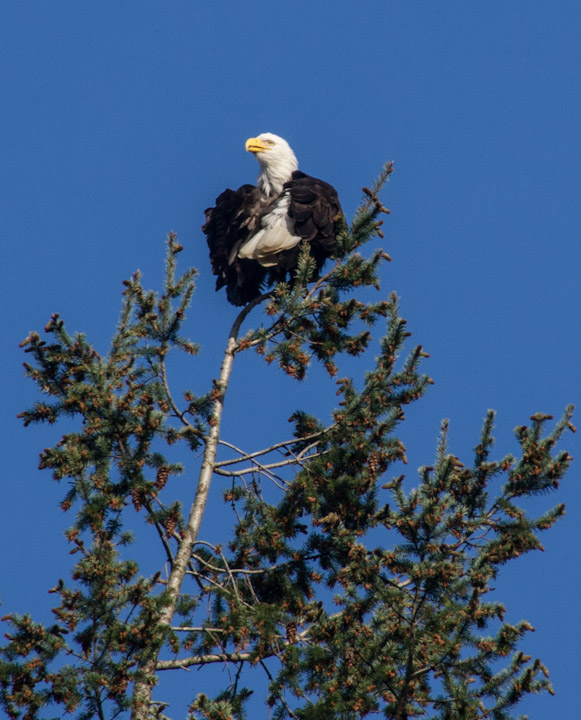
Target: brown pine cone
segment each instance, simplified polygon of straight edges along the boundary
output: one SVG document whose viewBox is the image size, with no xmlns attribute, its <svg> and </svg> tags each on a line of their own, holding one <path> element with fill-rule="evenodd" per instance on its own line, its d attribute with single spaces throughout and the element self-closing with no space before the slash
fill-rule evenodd
<svg viewBox="0 0 581 720">
<path fill-rule="evenodd" d="M 158 467 L 155 483 L 156 488 L 161 491 L 167 482 L 169 474 L 168 468 L 162 465 L 159 469 Z"/>
</svg>

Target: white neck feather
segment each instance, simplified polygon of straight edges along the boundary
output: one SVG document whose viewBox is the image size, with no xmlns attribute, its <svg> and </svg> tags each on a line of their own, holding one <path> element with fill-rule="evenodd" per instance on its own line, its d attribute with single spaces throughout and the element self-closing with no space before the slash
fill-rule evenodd
<svg viewBox="0 0 581 720">
<path fill-rule="evenodd" d="M 257 182 L 259 188 L 268 196 L 278 195 L 282 190 L 283 184 L 290 180 L 292 173 L 298 169 L 298 162 L 294 154 L 289 147 L 289 153 L 282 157 L 263 157 L 263 153 L 256 155 L 261 167 Z M 269 155 L 268 151 L 264 154 Z"/>
</svg>

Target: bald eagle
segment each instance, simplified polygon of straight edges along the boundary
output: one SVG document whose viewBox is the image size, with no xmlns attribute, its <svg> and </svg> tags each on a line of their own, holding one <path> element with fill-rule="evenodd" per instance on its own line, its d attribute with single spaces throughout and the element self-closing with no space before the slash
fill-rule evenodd
<svg viewBox="0 0 581 720">
<path fill-rule="evenodd" d="M 254 154 L 261 166 L 256 186 L 246 184 L 235 190 L 227 189 L 217 198 L 215 207 L 205 209 L 206 221 L 202 228 L 207 238 L 213 274 L 217 276 L 216 291 L 225 285 L 228 299 L 235 306 L 244 305 L 261 294 L 264 286 L 292 277 L 297 265 L 302 241 L 310 242 L 310 253 L 316 264 L 317 273 L 335 248 L 337 225 L 342 213 L 337 193 L 328 183 L 300 172 L 295 155 L 286 140 L 271 133 L 264 133 L 246 141 L 246 150 Z"/>
</svg>

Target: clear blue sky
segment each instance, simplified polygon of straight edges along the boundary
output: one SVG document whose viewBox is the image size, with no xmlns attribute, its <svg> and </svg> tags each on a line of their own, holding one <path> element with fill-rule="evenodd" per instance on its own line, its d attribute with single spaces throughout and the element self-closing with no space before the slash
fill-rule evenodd
<svg viewBox="0 0 581 720">
<path fill-rule="evenodd" d="M 29 611 L 46 619 L 51 597 L 45 594 L 71 563 L 61 531 L 73 521 L 55 508 L 63 490 L 36 469 L 39 451 L 60 438 L 61 428 L 22 428 L 15 415 L 36 400 L 35 389 L 22 376 L 20 342 L 32 328 L 40 331 L 54 311 L 105 352 L 118 317 L 122 280 L 140 267 L 148 287 L 159 288 L 166 232 L 175 230 L 185 248 L 181 261 L 200 268 L 198 289 L 187 325 L 189 335 L 204 346 L 200 359 L 174 368 L 177 376 L 201 392 L 214 375 L 235 310 L 214 289 L 201 228 L 203 211 L 223 188 L 254 181 L 258 165 L 243 148 L 246 137 L 272 130 L 292 143 L 302 169 L 334 184 L 349 217 L 385 160 L 395 160 L 396 171 L 383 199 L 393 212 L 387 220 L 384 246 L 394 259 L 384 273 L 384 292 L 396 290 L 414 338 L 432 354 L 425 367 L 436 383 L 410 413 L 400 433 L 408 448 L 408 475 L 413 481 L 414 467 L 432 462 L 440 419 L 450 417 L 452 450 L 469 460 L 487 407 L 498 410 L 498 455 L 518 451 L 511 430 L 538 410 L 559 416 L 567 403 L 580 401 L 581 146 L 581 4 L 576 0 L 404 2 L 400 0 L 293 2 L 198 2 L 194 0 L 102 2 L 6 0 L 0 8 L 0 229 L 2 245 L 2 509 L 2 612 Z M 525 557 L 501 577 L 498 588 L 511 620 L 527 619 L 538 629 L 522 647 L 548 664 L 558 696 L 533 698 L 521 707 L 533 718 L 569 717 L 581 701 L 578 678 L 581 496 L 578 461 L 557 495 L 534 502 L 532 510 L 566 501 L 569 515 L 545 537 L 546 552 Z M 250 358 L 237 367 L 228 401 L 226 431 L 235 443 L 258 444 L 262 422 L 284 422 L 295 407 L 312 407 L 314 386 L 280 383 L 277 372 Z M 249 424 L 243 412 L 259 385 L 262 396 L 279 387 L 271 416 L 261 407 Z M 579 436 L 568 436 L 564 446 L 580 457 Z M 193 697 L 197 675 L 181 678 L 189 693 Z"/>
</svg>

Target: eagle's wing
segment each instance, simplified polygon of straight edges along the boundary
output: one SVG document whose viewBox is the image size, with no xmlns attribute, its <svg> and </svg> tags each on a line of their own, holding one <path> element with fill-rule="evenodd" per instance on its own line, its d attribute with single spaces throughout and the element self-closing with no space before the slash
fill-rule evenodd
<svg viewBox="0 0 581 720">
<path fill-rule="evenodd" d="M 228 300 L 235 305 L 243 305 L 260 295 L 266 271 L 258 263 L 238 258 L 238 249 L 259 227 L 264 205 L 263 195 L 254 185 L 244 185 L 235 191 L 228 188 L 216 199 L 216 206 L 205 210 L 206 221 L 202 228 L 207 240 L 213 274 L 217 276 L 216 290 L 226 285 Z"/>
<path fill-rule="evenodd" d="M 335 235 L 337 222 L 342 215 L 342 211 L 336 190 L 328 183 L 295 170 L 291 180 L 285 184 L 284 189 L 290 194 L 289 216 L 294 222 L 294 232 L 312 244 L 321 248 L 329 256 L 333 251 L 336 242 Z"/>
<path fill-rule="evenodd" d="M 301 239 L 310 243 L 310 250 L 319 271 L 327 258 L 331 256 L 336 246 L 336 234 L 338 222 L 343 215 L 337 192 L 330 184 L 296 170 L 291 180 L 285 183 L 283 191 L 289 198 L 288 217 L 292 233 Z M 293 252 L 284 254 L 288 257 L 281 257 L 279 265 L 282 271 L 293 270 L 298 259 L 299 246 Z"/>
</svg>

